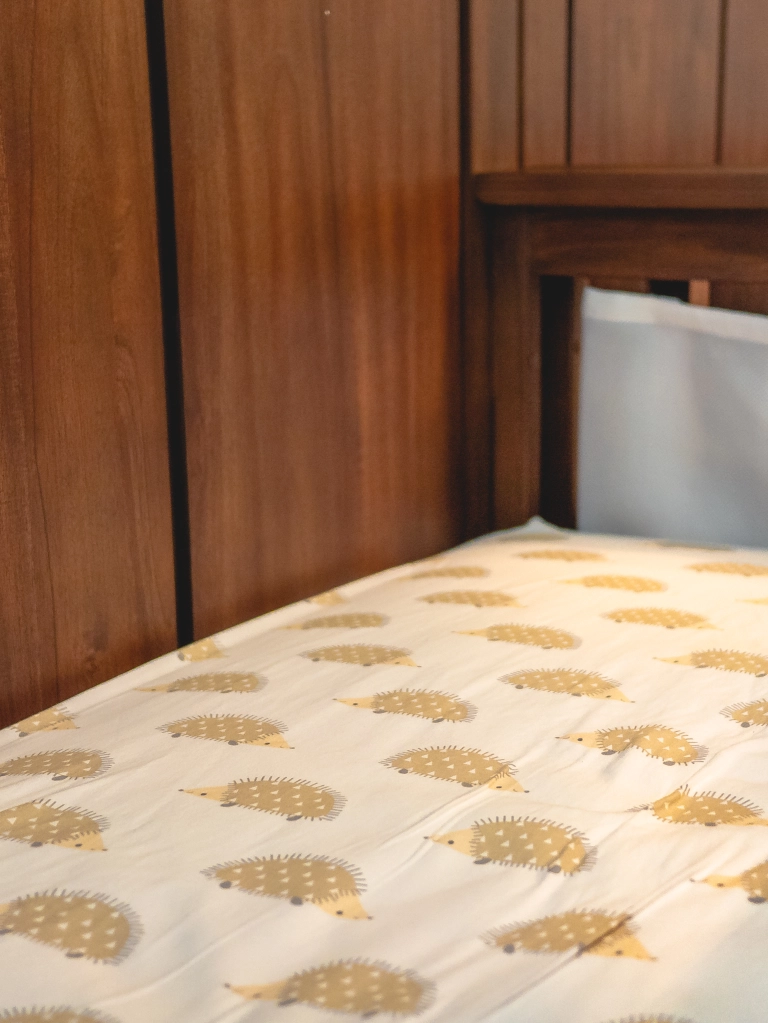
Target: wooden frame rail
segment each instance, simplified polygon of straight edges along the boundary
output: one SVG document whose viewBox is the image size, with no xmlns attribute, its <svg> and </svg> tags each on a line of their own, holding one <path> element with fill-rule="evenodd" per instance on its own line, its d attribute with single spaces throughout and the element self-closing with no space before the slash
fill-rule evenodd
<svg viewBox="0 0 768 1023">
<path fill-rule="evenodd" d="M 768 171 L 551 171 L 479 175 L 476 180 L 476 195 L 488 205 L 493 413 L 493 500 L 495 529 L 520 524 L 537 512 L 561 526 L 575 526 L 576 509 L 579 348 L 581 289 L 591 280 L 704 281 L 756 288 L 768 296 Z"/>
</svg>

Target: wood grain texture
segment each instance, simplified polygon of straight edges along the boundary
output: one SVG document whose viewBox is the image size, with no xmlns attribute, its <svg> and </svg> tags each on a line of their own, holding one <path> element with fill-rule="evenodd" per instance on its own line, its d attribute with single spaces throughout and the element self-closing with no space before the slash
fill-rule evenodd
<svg viewBox="0 0 768 1023">
<path fill-rule="evenodd" d="M 151 139 L 143 13 L 140 0 L 40 0 L 35 4 L 6 4 L 0 48 L 0 410 L 0 555 L 3 577 L 0 600 L 0 724 L 9 723 L 127 669 L 175 646 L 174 591 Z"/>
<path fill-rule="evenodd" d="M 523 10 L 523 64 L 522 133 L 523 163 L 525 167 L 564 166 L 567 162 L 569 49 L 568 31 L 569 27 L 568 0 L 525 0 Z"/>
<path fill-rule="evenodd" d="M 494 528 L 505 528 L 524 523 L 538 510 L 540 493 L 541 395 L 540 301 L 538 277 L 532 269 L 531 216 L 527 211 L 503 211 L 494 216 L 492 223 L 492 281 L 491 288 L 493 368 L 494 448 Z"/>
<path fill-rule="evenodd" d="M 708 305 L 715 307 L 764 315 L 768 315 L 768 283 L 745 283 L 734 281 L 711 280 L 710 284 Z"/>
<path fill-rule="evenodd" d="M 470 0 L 470 25 L 471 67 L 470 84 L 472 109 L 471 126 L 472 148 L 472 167 L 475 172 L 516 169 L 519 165 L 520 131 L 519 118 L 519 4 L 522 0 Z"/>
<path fill-rule="evenodd" d="M 195 629 L 198 636 L 368 572 L 435 552 L 458 539 L 461 519 L 457 481 L 459 461 L 458 238 L 459 229 L 458 6 L 456 0 L 362 3 L 356 0 L 167 1 L 166 19 L 177 222 L 189 475 Z"/>
<path fill-rule="evenodd" d="M 569 168 L 534 171 L 488 173 L 476 176 L 476 192 L 481 201 L 491 204 L 515 206 L 669 209 L 768 209 L 768 169 L 713 167 L 699 169 L 675 168 L 664 170 L 616 168 Z"/>
<path fill-rule="evenodd" d="M 735 211 L 619 211 L 544 211 L 531 220 L 531 261 L 537 273 L 568 276 L 623 276 L 671 282 L 698 279 L 756 283 L 768 281 L 768 213 Z"/>
<path fill-rule="evenodd" d="M 739 166 L 768 165 L 768 62 L 766 58 L 766 40 L 768 36 L 768 4 L 763 0 L 728 0 L 725 45 L 723 110 L 722 161 L 725 165 Z"/>
<path fill-rule="evenodd" d="M 706 165 L 715 163 L 720 32 L 720 0 L 573 0 L 572 157 L 573 165 Z"/>
</svg>

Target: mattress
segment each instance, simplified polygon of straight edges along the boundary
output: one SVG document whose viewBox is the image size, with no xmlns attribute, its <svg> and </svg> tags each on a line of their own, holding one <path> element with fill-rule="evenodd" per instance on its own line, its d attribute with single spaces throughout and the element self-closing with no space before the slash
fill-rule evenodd
<svg viewBox="0 0 768 1023">
<path fill-rule="evenodd" d="M 365 1018 L 534 1023 L 607 1023 L 620 1020 L 763 1023 L 768 995 L 768 551 L 702 549 L 554 530 L 539 521 L 358 582 L 270 614 L 160 658 L 0 733 L 0 1013 L 25 1021 L 146 1023 L 280 1020 L 289 1023 Z"/>
</svg>

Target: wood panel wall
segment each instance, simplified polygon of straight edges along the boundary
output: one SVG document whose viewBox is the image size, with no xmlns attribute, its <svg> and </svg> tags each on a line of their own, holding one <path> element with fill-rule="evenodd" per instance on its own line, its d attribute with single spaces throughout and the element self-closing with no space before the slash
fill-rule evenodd
<svg viewBox="0 0 768 1023">
<path fill-rule="evenodd" d="M 548 166 L 754 166 L 768 164 L 768 71 L 764 43 L 768 33 L 768 5 L 761 0 L 472 0 L 473 61 L 471 70 L 472 112 L 478 128 L 473 134 L 472 167 L 477 172 Z"/>
<path fill-rule="evenodd" d="M 0 559 L 0 726 L 22 718 L 175 646 L 174 591 L 152 153 L 143 4 L 138 0 L 42 0 L 4 5 L 0 49 Z"/>
<path fill-rule="evenodd" d="M 377 569 L 438 551 L 459 537 L 458 231 L 459 223 L 459 9 L 458 0 L 166 0 L 166 29 L 179 258 L 179 278 L 186 406 L 195 632 L 199 637 L 271 608 Z"/>
</svg>

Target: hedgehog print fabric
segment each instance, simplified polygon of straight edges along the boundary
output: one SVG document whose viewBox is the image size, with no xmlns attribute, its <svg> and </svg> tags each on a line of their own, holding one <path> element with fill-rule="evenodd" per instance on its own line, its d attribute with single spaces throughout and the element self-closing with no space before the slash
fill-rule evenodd
<svg viewBox="0 0 768 1023">
<path fill-rule="evenodd" d="M 63 689 L 54 708 L 31 704 L 0 733 L 0 1019 L 25 1023 L 290 1023 L 418 1020 L 424 1023 L 765 1023 L 768 1000 L 768 636 L 765 605 L 768 551 L 702 548 L 552 528 L 540 520 L 401 566 L 320 593 L 188 645 L 76 696 Z"/>
</svg>

